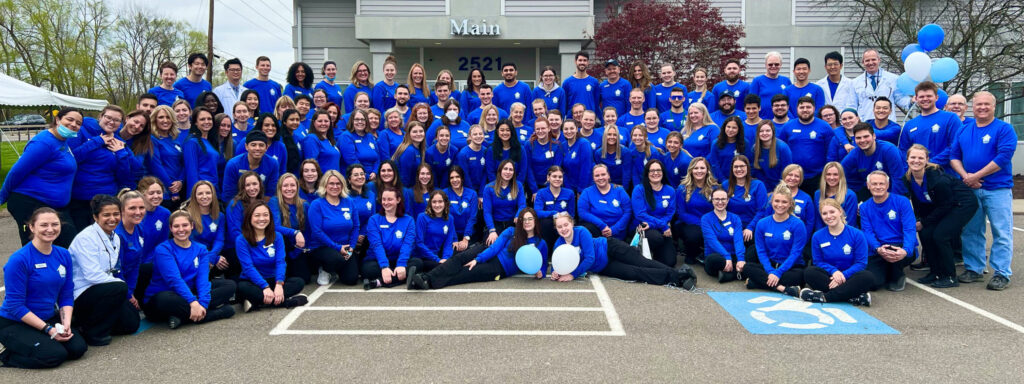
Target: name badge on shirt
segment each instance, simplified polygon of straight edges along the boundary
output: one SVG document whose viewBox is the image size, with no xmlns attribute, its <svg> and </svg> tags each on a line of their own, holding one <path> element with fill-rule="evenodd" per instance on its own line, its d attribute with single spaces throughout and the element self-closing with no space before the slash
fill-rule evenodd
<svg viewBox="0 0 1024 384">
<path fill-rule="evenodd" d="M 829 246 L 831 245 L 830 242 L 824 242 L 826 243 L 821 243 L 819 246 L 820 248 L 824 248 Z"/>
<path fill-rule="evenodd" d="M 554 203 L 554 201 L 549 201 L 544 203 L 546 204 L 544 205 L 553 205 Z"/>
<path fill-rule="evenodd" d="M 731 221 L 727 221 L 722 223 L 723 226 L 729 226 L 731 225 Z"/>
<path fill-rule="evenodd" d="M 793 129 L 793 131 L 791 132 L 796 133 L 800 133 L 803 131 L 800 129 Z"/>
<path fill-rule="evenodd" d="M 385 229 L 389 228 L 389 225 L 383 224 L 385 225 L 379 225 L 380 228 L 384 228 Z"/>
<path fill-rule="evenodd" d="M 546 151 L 545 154 L 545 158 L 550 159 L 551 157 L 552 159 L 554 155 L 553 151 Z"/>
<path fill-rule="evenodd" d="M 766 237 L 774 237 L 773 233 L 767 232 L 763 235 Z"/>
<path fill-rule="evenodd" d="M 908 132 L 912 133 L 916 131 L 919 128 L 915 127 L 913 128 Z"/>
<path fill-rule="evenodd" d="M 45 263 L 37 263 L 39 264 L 35 264 L 35 268 L 38 269 L 43 269 L 47 267 L 47 264 Z"/>
</svg>

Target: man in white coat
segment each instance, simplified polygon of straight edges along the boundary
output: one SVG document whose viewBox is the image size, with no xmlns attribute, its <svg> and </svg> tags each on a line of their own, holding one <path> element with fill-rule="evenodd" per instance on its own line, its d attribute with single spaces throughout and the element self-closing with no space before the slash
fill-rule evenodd
<svg viewBox="0 0 1024 384">
<path fill-rule="evenodd" d="M 873 106 L 876 99 L 882 96 L 889 98 L 894 104 L 904 109 L 908 109 L 912 101 L 910 97 L 897 89 L 896 83 L 898 75 L 880 68 L 880 60 L 878 52 L 872 48 L 864 52 L 862 62 L 865 72 L 855 78 L 852 83 L 854 96 L 854 103 L 849 106 L 856 109 L 861 120 L 866 121 L 874 118 Z M 896 122 L 895 108 L 888 119 Z"/>
<path fill-rule="evenodd" d="M 843 57 L 838 51 L 832 51 L 825 55 L 825 69 L 828 75 L 816 82 L 825 92 L 825 104 L 834 106 L 838 109 L 841 110 L 855 106 L 853 87 L 853 80 L 843 75 Z"/>
</svg>

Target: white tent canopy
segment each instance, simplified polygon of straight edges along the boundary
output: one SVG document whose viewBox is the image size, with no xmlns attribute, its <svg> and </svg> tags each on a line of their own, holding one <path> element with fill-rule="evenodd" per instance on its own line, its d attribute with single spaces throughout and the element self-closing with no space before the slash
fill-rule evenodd
<svg viewBox="0 0 1024 384">
<path fill-rule="evenodd" d="M 90 99 L 66 95 L 40 88 L 7 75 L 0 72 L 0 89 L 4 90 L 0 94 L 0 105 L 13 106 L 62 106 L 75 107 L 87 110 L 100 110 L 109 104 L 106 100 L 96 99 Z"/>
</svg>

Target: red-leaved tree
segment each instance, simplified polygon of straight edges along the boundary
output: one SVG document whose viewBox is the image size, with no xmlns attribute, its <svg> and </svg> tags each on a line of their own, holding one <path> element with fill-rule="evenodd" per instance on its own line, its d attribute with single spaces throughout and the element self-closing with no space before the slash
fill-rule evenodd
<svg viewBox="0 0 1024 384">
<path fill-rule="evenodd" d="M 666 62 L 673 65 L 680 80 L 689 86 L 693 85 L 689 76 L 694 68 L 703 67 L 709 70 L 709 86 L 720 80 L 722 66 L 729 58 L 744 59 L 747 55 L 737 42 L 746 35 L 741 25 L 725 23 L 719 10 L 705 0 L 656 1 L 652 0 L 630 0 L 625 2 L 612 2 L 606 10 L 607 20 L 597 26 L 593 39 L 596 47 L 595 54 L 597 59 L 590 62 L 601 64 L 606 60 L 615 58 L 624 66 L 641 59 L 651 68 L 654 81 L 658 83 L 656 66 Z M 594 65 L 592 76 L 603 77 L 603 65 Z M 625 69 L 622 76 L 628 76 Z"/>
</svg>

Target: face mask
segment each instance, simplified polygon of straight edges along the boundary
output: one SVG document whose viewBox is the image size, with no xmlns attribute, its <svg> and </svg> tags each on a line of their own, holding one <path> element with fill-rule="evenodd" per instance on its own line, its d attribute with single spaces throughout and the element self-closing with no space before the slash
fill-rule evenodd
<svg viewBox="0 0 1024 384">
<path fill-rule="evenodd" d="M 456 120 L 459 116 L 458 112 L 456 111 L 447 111 L 445 114 L 446 117 L 450 120 Z"/>
<path fill-rule="evenodd" d="M 62 125 L 58 125 L 57 130 L 58 134 L 65 139 L 69 139 L 72 138 L 77 137 L 78 133 L 78 131 L 74 131 Z"/>
<path fill-rule="evenodd" d="M 335 78 L 336 77 L 325 77 L 326 80 L 330 82 L 334 82 Z"/>
</svg>

